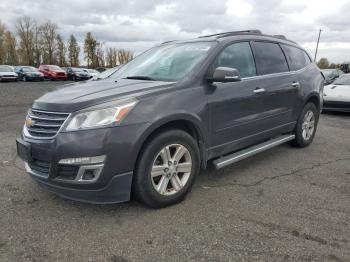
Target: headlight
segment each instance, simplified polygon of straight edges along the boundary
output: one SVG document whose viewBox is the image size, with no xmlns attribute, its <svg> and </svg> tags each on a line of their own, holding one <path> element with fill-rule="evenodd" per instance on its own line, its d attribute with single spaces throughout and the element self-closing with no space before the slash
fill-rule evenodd
<svg viewBox="0 0 350 262">
<path fill-rule="evenodd" d="M 108 126 L 118 124 L 121 122 L 137 103 L 138 101 L 134 98 L 132 99 L 122 100 L 114 102 L 113 104 L 109 103 L 103 107 L 94 107 L 81 112 L 77 113 L 71 117 L 66 126 L 65 131 L 69 131 L 87 129 Z"/>
</svg>

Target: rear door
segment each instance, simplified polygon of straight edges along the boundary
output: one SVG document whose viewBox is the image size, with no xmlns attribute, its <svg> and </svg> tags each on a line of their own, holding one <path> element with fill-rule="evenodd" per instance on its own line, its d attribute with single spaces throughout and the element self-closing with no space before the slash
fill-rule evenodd
<svg viewBox="0 0 350 262">
<path fill-rule="evenodd" d="M 290 70 L 286 57 L 280 45 L 277 43 L 261 41 L 254 41 L 252 44 L 257 67 L 257 71 L 259 76 L 259 87 L 264 96 L 264 107 L 263 111 L 264 125 L 270 130 L 277 130 L 286 126 L 291 125 L 294 120 L 293 115 L 293 110 L 297 101 L 300 84 L 298 80 Z"/>
</svg>

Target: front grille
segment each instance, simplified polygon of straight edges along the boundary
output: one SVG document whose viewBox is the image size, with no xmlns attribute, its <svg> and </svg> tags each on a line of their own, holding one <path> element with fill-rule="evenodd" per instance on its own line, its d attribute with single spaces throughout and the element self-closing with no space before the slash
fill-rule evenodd
<svg viewBox="0 0 350 262">
<path fill-rule="evenodd" d="M 40 174 L 40 175 L 44 177 L 48 177 L 50 168 L 50 163 L 38 160 L 34 160 L 28 163 L 28 164 L 32 171 L 33 171 Z"/>
<path fill-rule="evenodd" d="M 43 139 L 53 138 L 57 134 L 64 122 L 68 118 L 69 114 L 68 113 L 52 112 L 44 111 L 33 109 L 31 109 L 28 114 L 26 123 L 30 119 L 30 124 L 27 123 L 25 127 L 28 132 L 32 137 L 39 138 L 45 138 Z"/>
<path fill-rule="evenodd" d="M 65 76 L 65 73 L 57 73 L 58 76 Z"/>
</svg>

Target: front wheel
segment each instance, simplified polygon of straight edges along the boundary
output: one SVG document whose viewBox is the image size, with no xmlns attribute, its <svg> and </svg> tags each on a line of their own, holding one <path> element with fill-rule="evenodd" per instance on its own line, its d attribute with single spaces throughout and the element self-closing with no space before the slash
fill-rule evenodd
<svg viewBox="0 0 350 262">
<path fill-rule="evenodd" d="M 319 112 L 316 107 L 314 103 L 307 103 L 304 108 L 298 119 L 295 129 L 294 134 L 295 134 L 295 138 L 292 142 L 293 145 L 297 147 L 305 147 L 311 144 L 314 138 L 316 132 L 319 116 Z"/>
<path fill-rule="evenodd" d="M 150 141 L 141 153 L 134 176 L 133 185 L 133 194 L 138 200 L 147 205 L 154 208 L 158 208 L 168 206 L 182 201 L 190 190 L 200 169 L 200 163 L 199 150 L 196 141 L 186 132 L 179 130 L 169 130 L 160 134 Z"/>
</svg>

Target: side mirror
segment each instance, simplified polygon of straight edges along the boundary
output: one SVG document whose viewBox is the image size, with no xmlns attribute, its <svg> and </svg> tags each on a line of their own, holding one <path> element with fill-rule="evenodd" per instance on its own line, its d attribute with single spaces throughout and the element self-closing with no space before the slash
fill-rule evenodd
<svg viewBox="0 0 350 262">
<path fill-rule="evenodd" d="M 241 79 L 239 71 L 235 68 L 223 67 L 219 67 L 217 68 L 216 68 L 213 74 L 213 77 L 209 77 L 207 81 L 211 83 L 216 82 L 233 82 L 240 81 Z"/>
</svg>

